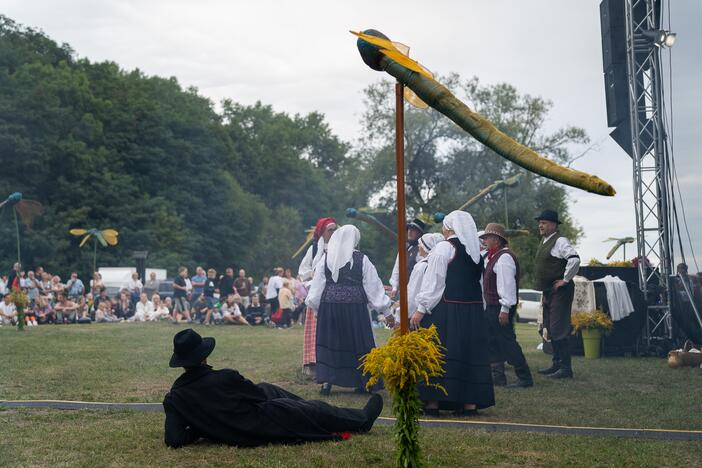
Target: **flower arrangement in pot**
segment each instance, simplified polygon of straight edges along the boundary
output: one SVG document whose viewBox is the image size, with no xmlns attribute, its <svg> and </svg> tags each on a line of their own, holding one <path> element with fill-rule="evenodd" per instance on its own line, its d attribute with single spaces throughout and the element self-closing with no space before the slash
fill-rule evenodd
<svg viewBox="0 0 702 468">
<path fill-rule="evenodd" d="M 23 331 L 25 323 L 25 316 L 24 312 L 28 304 L 28 298 L 27 294 L 23 291 L 19 289 L 13 289 L 10 294 L 11 302 L 15 305 L 17 316 L 17 323 L 19 331 Z"/>
<path fill-rule="evenodd" d="M 583 340 L 584 350 L 585 357 L 589 359 L 597 359 L 600 357 L 601 339 L 604 332 L 609 332 L 613 327 L 613 323 L 609 316 L 599 309 L 593 311 L 581 313 L 573 314 L 571 318 L 572 334 L 574 335 L 580 332 Z"/>
</svg>

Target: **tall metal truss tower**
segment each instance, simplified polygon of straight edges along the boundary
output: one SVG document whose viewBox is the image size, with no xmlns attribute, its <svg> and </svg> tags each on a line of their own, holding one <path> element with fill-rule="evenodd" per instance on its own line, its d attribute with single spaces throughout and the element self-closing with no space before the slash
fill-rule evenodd
<svg viewBox="0 0 702 468">
<path fill-rule="evenodd" d="M 670 277 L 673 272 L 673 248 L 671 230 L 671 210 L 673 193 L 670 184 L 670 161 L 664 125 L 664 108 L 662 89 L 661 48 L 651 40 L 651 31 L 660 30 L 660 2 L 656 0 L 624 0 L 626 32 L 626 54 L 630 131 L 633 166 L 633 181 L 639 266 L 639 286 L 649 301 L 644 336 L 649 346 L 654 339 L 665 338 L 672 339 Z"/>
</svg>

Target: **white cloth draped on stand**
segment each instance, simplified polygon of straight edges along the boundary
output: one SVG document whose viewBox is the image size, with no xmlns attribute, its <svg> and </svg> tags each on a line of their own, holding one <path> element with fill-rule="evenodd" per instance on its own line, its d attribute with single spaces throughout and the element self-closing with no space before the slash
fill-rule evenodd
<svg viewBox="0 0 702 468">
<path fill-rule="evenodd" d="M 627 287 L 626 282 L 617 277 L 608 276 L 594 281 L 604 283 L 606 290 L 610 314 L 612 321 L 618 321 L 625 318 L 635 311 Z"/>
</svg>

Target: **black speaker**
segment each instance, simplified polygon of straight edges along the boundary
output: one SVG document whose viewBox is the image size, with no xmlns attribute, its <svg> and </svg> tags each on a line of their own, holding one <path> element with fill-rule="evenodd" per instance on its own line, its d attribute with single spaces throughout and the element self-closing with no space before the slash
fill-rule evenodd
<svg viewBox="0 0 702 468">
<path fill-rule="evenodd" d="M 629 94 L 627 78 L 627 67 L 626 63 L 614 63 L 604 73 L 607 116 L 607 123 L 609 127 L 614 127 L 622 121 L 629 118 Z"/>
</svg>

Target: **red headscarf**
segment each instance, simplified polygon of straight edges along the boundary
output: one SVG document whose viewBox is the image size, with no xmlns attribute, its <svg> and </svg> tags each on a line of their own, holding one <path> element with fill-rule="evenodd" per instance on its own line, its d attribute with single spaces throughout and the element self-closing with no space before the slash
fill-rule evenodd
<svg viewBox="0 0 702 468">
<path fill-rule="evenodd" d="M 326 217 L 324 218 L 320 218 L 317 222 L 315 226 L 314 235 L 314 241 L 318 240 L 322 235 L 324 231 L 329 224 L 336 224 L 335 218 L 331 217 Z"/>
</svg>

